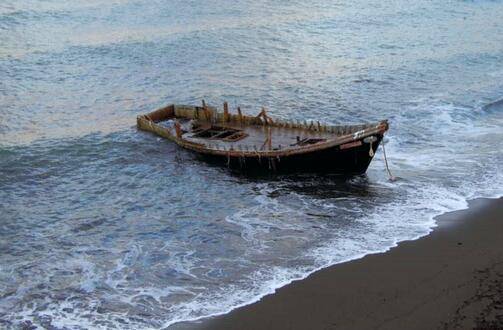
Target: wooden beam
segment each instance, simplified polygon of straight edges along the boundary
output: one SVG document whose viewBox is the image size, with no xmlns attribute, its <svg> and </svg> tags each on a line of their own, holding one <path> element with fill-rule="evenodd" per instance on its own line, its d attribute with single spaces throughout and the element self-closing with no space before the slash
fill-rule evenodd
<svg viewBox="0 0 503 330">
<path fill-rule="evenodd" d="M 228 122 L 229 120 L 229 116 L 228 103 L 226 102 L 224 102 L 223 106 L 224 110 L 223 119 L 224 122 Z"/>
<path fill-rule="evenodd" d="M 241 123 L 242 125 L 243 117 L 240 107 L 237 108 L 240 125 Z"/>
<path fill-rule="evenodd" d="M 174 123 L 177 138 L 181 138 L 182 136 L 182 132 L 180 124 L 178 121 L 175 121 L 175 125 Z"/>
</svg>

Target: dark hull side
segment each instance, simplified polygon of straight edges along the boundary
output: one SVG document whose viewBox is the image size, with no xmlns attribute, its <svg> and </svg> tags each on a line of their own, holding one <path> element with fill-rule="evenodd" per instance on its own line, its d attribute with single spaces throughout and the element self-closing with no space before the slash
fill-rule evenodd
<svg viewBox="0 0 503 330">
<path fill-rule="evenodd" d="M 320 172 L 336 174 L 354 175 L 365 173 L 373 157 L 370 156 L 370 144 L 362 142 L 362 145 L 351 148 L 341 150 L 339 146 L 298 155 L 286 156 L 279 158 L 235 157 L 231 157 L 199 154 L 199 158 L 214 164 L 218 164 L 224 166 L 243 172 L 270 172 L 274 173 L 315 172 Z M 382 135 L 374 135 L 378 139 L 371 145 L 375 153 L 382 139 Z"/>
</svg>

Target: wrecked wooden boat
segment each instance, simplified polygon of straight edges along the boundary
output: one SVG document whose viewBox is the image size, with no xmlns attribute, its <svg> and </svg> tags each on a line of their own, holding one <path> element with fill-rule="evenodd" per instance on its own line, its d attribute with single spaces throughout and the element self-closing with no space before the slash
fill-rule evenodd
<svg viewBox="0 0 503 330">
<path fill-rule="evenodd" d="M 274 120 L 263 110 L 256 116 L 246 116 L 239 107 L 236 114 L 231 114 L 228 109 L 228 104 L 224 103 L 223 112 L 218 112 L 216 108 L 206 105 L 203 100 L 202 106 L 170 105 L 137 117 L 137 125 L 139 129 L 149 131 L 176 143 L 181 147 L 195 152 L 208 160 L 220 163 L 226 166 L 243 170 L 262 170 L 276 172 L 311 172 L 320 171 L 345 174 L 360 174 L 366 171 L 388 127 L 387 120 L 369 124 L 328 126 L 317 122 L 298 122 Z"/>
</svg>

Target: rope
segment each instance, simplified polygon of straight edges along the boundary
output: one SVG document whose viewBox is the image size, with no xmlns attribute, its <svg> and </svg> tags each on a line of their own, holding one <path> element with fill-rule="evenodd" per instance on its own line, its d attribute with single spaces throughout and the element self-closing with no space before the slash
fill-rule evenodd
<svg viewBox="0 0 503 330">
<path fill-rule="evenodd" d="M 386 155 L 384 139 L 383 139 L 382 143 L 384 159 L 387 172 L 389 176 L 389 180 L 391 181 L 395 181 L 396 179 L 397 178 L 393 176 L 389 168 L 389 167 Z"/>
</svg>

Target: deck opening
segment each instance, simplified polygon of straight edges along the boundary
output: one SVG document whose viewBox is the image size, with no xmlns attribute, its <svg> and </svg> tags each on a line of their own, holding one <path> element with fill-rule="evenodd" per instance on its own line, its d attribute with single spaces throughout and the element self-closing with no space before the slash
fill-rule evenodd
<svg viewBox="0 0 503 330">
<path fill-rule="evenodd" d="M 230 135 L 223 139 L 224 141 L 235 142 L 233 141 L 238 141 L 242 139 L 243 139 L 248 136 L 248 134 L 242 131 L 238 131 Z"/>
<path fill-rule="evenodd" d="M 196 130 L 196 132 L 192 137 L 205 139 L 218 140 L 228 141 L 230 142 L 237 141 L 249 135 L 241 130 L 226 127 L 218 126 L 212 126 L 205 129 L 200 129 Z"/>
</svg>

